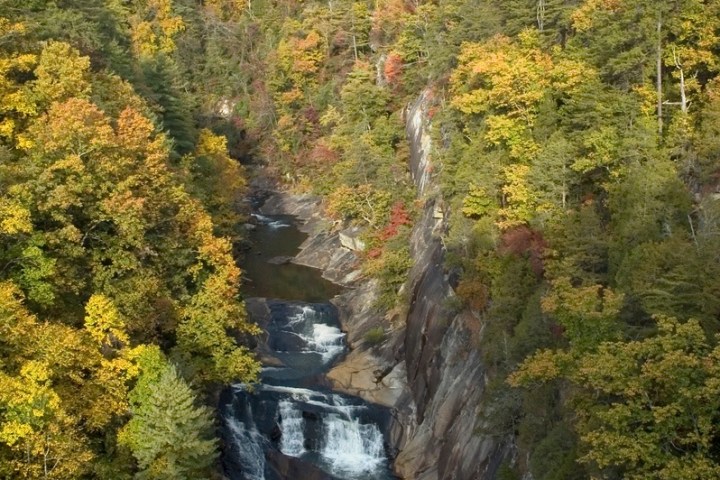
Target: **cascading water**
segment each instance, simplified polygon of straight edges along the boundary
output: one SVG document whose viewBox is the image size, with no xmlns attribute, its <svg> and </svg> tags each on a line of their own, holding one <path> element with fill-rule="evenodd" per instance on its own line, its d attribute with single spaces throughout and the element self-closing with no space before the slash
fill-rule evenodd
<svg viewBox="0 0 720 480">
<path fill-rule="evenodd" d="M 268 332 L 264 354 L 273 361 L 262 370 L 262 383 L 252 389 L 239 385 L 224 392 L 221 398 L 226 445 L 223 458 L 227 476 L 233 480 L 389 480 L 393 478 L 385 451 L 383 429 L 390 419 L 387 409 L 365 403 L 357 398 L 323 390 L 322 376 L 346 350 L 345 335 L 339 328 L 336 308 L 328 303 L 310 303 L 247 298 L 249 312 L 256 310 L 267 312 L 261 326 Z M 270 216 L 257 215 L 257 230 L 282 228 L 275 235 L 293 234 L 293 227 L 285 216 L 278 220 Z M 270 275 L 281 283 L 283 275 L 275 273 L 285 265 L 273 265 Z M 304 287 L 308 289 L 308 273 L 303 272 Z M 262 252 L 267 257 L 278 252 Z M 276 281 L 272 293 L 279 291 Z"/>
<path fill-rule="evenodd" d="M 254 213 L 250 215 L 259 223 L 265 225 L 272 229 L 286 228 L 290 227 L 290 224 L 284 220 L 272 218 L 261 214 Z"/>
<path fill-rule="evenodd" d="M 280 449 L 285 455 L 296 457 L 300 457 L 306 451 L 304 445 L 304 422 L 301 411 L 295 408 L 293 404 L 290 400 L 283 400 L 279 402 L 281 436 Z"/>
<path fill-rule="evenodd" d="M 384 441 L 383 436 L 376 424 L 361 424 L 358 418 L 353 415 L 351 411 L 342 411 L 338 413 L 332 413 L 324 420 L 325 434 L 325 442 L 321 453 L 324 458 L 333 465 L 335 470 L 352 474 L 360 472 L 372 472 L 386 461 L 384 449 Z"/>
<path fill-rule="evenodd" d="M 224 424 L 227 428 L 225 432 L 229 432 L 229 439 L 239 464 L 242 467 L 245 480 L 265 480 L 265 468 L 266 464 L 264 452 L 264 446 L 265 440 L 256 427 L 253 421 L 253 416 L 251 411 L 246 415 L 242 415 L 234 409 L 232 404 L 230 409 L 223 417 Z"/>
</svg>

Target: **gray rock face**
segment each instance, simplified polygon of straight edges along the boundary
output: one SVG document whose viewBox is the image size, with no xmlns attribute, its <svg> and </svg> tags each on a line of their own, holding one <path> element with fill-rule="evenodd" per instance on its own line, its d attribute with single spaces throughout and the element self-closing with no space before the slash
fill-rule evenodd
<svg viewBox="0 0 720 480">
<path fill-rule="evenodd" d="M 426 199 L 424 214 L 414 228 L 411 240 L 411 253 L 415 262 L 409 276 L 408 287 L 411 293 L 411 300 L 405 326 L 403 349 L 409 395 L 401 398 L 397 405 L 399 430 L 395 469 L 403 478 L 421 480 L 468 480 L 493 479 L 502 461 L 510 456 L 509 442 L 491 436 L 478 434 L 480 401 L 485 385 L 485 369 L 477 348 L 482 331 L 479 321 L 469 312 L 454 313 L 447 306 L 447 300 L 454 296 L 444 268 L 444 251 L 440 237 L 446 227 L 441 203 L 432 174 L 430 152 L 432 147 L 426 123 L 429 95 L 426 91 L 406 112 L 406 128 L 411 147 L 411 172 L 420 196 Z"/>
<path fill-rule="evenodd" d="M 346 286 L 352 285 L 362 276 L 362 272 L 358 269 L 358 257 L 354 251 L 342 247 L 338 233 L 321 232 L 310 236 L 301 246 L 301 252 L 294 258 L 293 262 L 301 265 L 305 265 L 323 270 L 323 277 L 335 283 Z"/>
</svg>

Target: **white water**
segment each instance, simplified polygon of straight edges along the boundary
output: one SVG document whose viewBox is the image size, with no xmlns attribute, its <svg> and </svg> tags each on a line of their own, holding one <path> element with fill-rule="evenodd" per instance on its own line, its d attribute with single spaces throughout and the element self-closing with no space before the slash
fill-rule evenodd
<svg viewBox="0 0 720 480">
<path fill-rule="evenodd" d="M 365 477 L 384 465 L 386 461 L 382 434 L 377 425 L 361 423 L 358 415 L 366 406 L 348 404 L 342 396 L 335 394 L 327 394 L 309 389 L 283 386 L 261 385 L 255 390 L 283 394 L 284 398 L 278 402 L 279 423 L 282 434 L 278 448 L 283 454 L 297 458 L 310 453 L 305 447 L 305 420 L 302 415 L 301 404 L 313 405 L 322 408 L 321 418 L 323 437 L 318 453 L 331 471 L 343 478 Z M 231 417 L 226 419 L 235 439 L 235 445 L 245 467 L 244 473 L 249 480 L 263 480 L 265 463 L 262 445 L 265 441 L 252 424 L 249 430 L 239 421 Z M 236 390 L 240 390 L 244 387 L 235 385 Z"/>
<path fill-rule="evenodd" d="M 259 385 L 258 390 L 281 393 L 286 393 L 291 395 L 295 398 L 299 399 L 303 399 L 308 398 L 312 396 L 322 395 L 321 393 L 308 389 L 303 388 L 293 387 L 274 385 Z"/>
<path fill-rule="evenodd" d="M 265 440 L 263 436 L 259 433 L 254 425 L 247 426 L 239 420 L 234 415 L 230 415 L 223 418 L 232 435 L 234 448 L 241 460 L 244 476 L 247 480 L 265 480 L 264 472 L 265 470 L 265 456 L 263 447 Z"/>
<path fill-rule="evenodd" d="M 253 217 L 260 223 L 267 225 L 272 229 L 276 229 L 288 227 L 291 225 L 281 220 L 275 220 L 267 216 L 255 213 L 252 213 L 251 216 Z"/>
<path fill-rule="evenodd" d="M 313 336 L 309 343 L 317 352 L 321 353 L 324 362 L 328 362 L 332 360 L 344 350 L 344 341 L 345 334 L 341 332 L 339 328 L 323 324 L 313 324 Z"/>
<path fill-rule="evenodd" d="M 385 460 L 382 434 L 376 425 L 370 424 L 361 424 L 357 418 L 353 419 L 339 414 L 332 413 L 323 419 L 325 434 L 325 442 L 321 452 L 322 457 L 332 465 L 334 469 L 351 474 L 359 474 L 372 471 L 382 464 Z"/>
<path fill-rule="evenodd" d="M 304 420 L 302 416 L 302 412 L 294 407 L 292 401 L 288 400 L 283 400 L 278 404 L 280 415 L 280 426 L 282 434 L 281 438 L 280 449 L 286 455 L 295 457 L 299 457 L 306 451 L 304 445 Z"/>
<path fill-rule="evenodd" d="M 303 305 L 299 313 L 290 317 L 289 325 L 296 326 L 302 324 L 304 332 L 296 334 L 305 341 L 307 345 L 307 351 L 321 354 L 323 363 L 327 364 L 331 361 L 344 350 L 344 340 L 345 334 L 338 327 L 325 324 L 320 322 L 318 313 L 311 306 Z"/>
</svg>

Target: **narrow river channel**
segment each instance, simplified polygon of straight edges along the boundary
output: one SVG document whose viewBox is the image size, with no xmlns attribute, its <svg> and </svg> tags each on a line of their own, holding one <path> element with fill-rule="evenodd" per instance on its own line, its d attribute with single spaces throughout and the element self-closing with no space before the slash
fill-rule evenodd
<svg viewBox="0 0 720 480">
<path fill-rule="evenodd" d="M 337 309 L 328 301 L 342 291 L 340 287 L 322 278 L 319 270 L 289 263 L 306 236 L 297 227 L 295 219 L 289 216 L 267 216 L 256 214 L 256 230 L 250 234 L 253 246 L 243 266 L 248 282 L 243 289 L 249 314 L 267 332 L 258 349 L 264 364 L 261 384 L 250 388 L 245 385 L 234 385 L 222 392 L 220 406 L 224 444 L 223 465 L 226 475 L 232 480 L 387 480 L 394 478 L 386 451 L 387 425 L 390 419 L 388 409 L 367 403 L 358 398 L 329 390 L 324 375 L 346 352 L 345 334 L 340 330 Z"/>
</svg>

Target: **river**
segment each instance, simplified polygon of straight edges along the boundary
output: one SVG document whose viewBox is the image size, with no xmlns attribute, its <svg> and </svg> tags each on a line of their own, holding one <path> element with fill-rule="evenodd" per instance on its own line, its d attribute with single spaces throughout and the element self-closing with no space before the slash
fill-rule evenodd
<svg viewBox="0 0 720 480">
<path fill-rule="evenodd" d="M 258 349 L 264 364 L 261 384 L 256 386 L 234 385 L 222 393 L 220 403 L 223 444 L 222 462 L 225 473 L 231 480 L 385 480 L 394 479 L 387 453 L 387 428 L 391 413 L 385 408 L 369 404 L 358 398 L 331 391 L 323 375 L 347 352 L 344 334 L 339 327 L 337 309 L 328 301 L 342 291 L 340 287 L 322 278 L 321 271 L 287 262 L 295 254 L 306 235 L 298 229 L 294 218 L 289 216 L 267 216 L 255 214 L 256 229 L 249 234 L 253 246 L 243 265 L 247 281 L 243 289 L 249 315 L 268 332 Z"/>
</svg>

